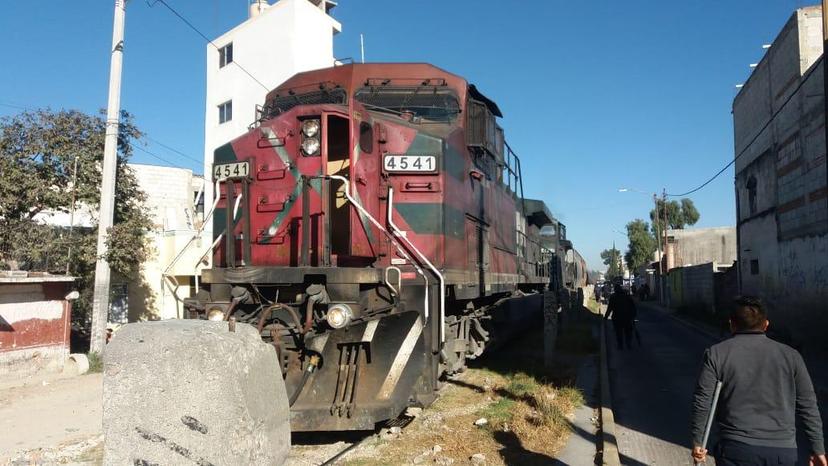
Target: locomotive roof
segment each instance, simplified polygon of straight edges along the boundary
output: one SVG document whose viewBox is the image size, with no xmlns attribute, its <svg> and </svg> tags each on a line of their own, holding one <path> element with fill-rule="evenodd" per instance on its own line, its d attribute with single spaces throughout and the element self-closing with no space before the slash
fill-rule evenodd
<svg viewBox="0 0 828 466">
<path fill-rule="evenodd" d="M 546 205 L 542 200 L 539 200 L 524 198 L 524 204 L 526 208 L 527 215 L 529 221 L 539 227 L 543 227 L 545 225 L 553 223 L 555 219 Z"/>
<path fill-rule="evenodd" d="M 383 81 L 393 84 L 395 80 L 408 85 L 416 85 L 429 80 L 442 80 L 449 87 L 456 91 L 461 102 L 465 101 L 467 95 L 486 104 L 492 113 L 501 118 L 502 114 L 496 103 L 478 91 L 476 87 L 470 84 L 462 77 L 427 63 L 372 63 L 366 64 L 354 63 L 298 73 L 290 78 L 268 93 L 265 100 L 268 101 L 280 94 L 301 88 L 317 87 L 321 84 L 328 83 L 346 88 L 352 93 L 357 89 L 367 85 L 371 80 Z"/>
</svg>

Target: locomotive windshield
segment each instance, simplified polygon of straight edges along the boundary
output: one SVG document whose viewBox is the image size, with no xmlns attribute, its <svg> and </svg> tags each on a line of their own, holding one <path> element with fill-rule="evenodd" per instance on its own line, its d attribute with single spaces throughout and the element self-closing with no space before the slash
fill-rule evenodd
<svg viewBox="0 0 828 466">
<path fill-rule="evenodd" d="M 453 91 L 441 86 L 424 86 L 410 87 L 388 86 L 372 86 L 359 89 L 355 94 L 354 98 L 371 110 L 382 111 L 395 114 L 410 113 L 417 117 L 434 122 L 452 122 L 460 110 L 458 99 Z"/>
<path fill-rule="evenodd" d="M 264 118 L 271 118 L 288 111 L 296 106 L 303 105 L 326 104 L 336 104 L 343 105 L 347 103 L 347 92 L 341 88 L 328 89 L 328 87 L 316 90 L 302 93 L 288 93 L 284 95 L 277 95 L 268 102 L 263 110 Z"/>
</svg>

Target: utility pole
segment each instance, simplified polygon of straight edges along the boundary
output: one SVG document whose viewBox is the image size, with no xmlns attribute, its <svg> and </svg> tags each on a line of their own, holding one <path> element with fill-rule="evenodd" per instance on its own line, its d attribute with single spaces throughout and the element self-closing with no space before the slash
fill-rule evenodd
<svg viewBox="0 0 828 466">
<path fill-rule="evenodd" d="M 72 180 L 71 209 L 70 207 L 70 222 L 68 238 L 68 250 L 65 274 L 70 276 L 70 267 L 72 256 L 72 245 L 74 224 L 74 220 L 76 197 L 77 171 L 78 165 L 78 156 L 75 154 L 74 161 Z"/>
<path fill-rule="evenodd" d="M 669 256 L 668 235 L 667 231 L 669 226 L 668 222 L 667 201 L 666 189 L 663 189 L 662 200 L 662 205 L 664 224 L 663 230 L 664 248 L 664 256 L 665 264 L 663 269 L 665 277 L 669 270 Z M 664 293 L 666 289 L 666 285 L 662 279 L 661 292 L 662 290 L 662 304 L 666 304 Z"/>
<path fill-rule="evenodd" d="M 653 224 L 655 225 L 656 233 L 655 237 L 657 244 L 658 272 L 659 272 L 658 281 L 659 299 L 662 299 L 663 295 L 663 283 L 664 279 L 663 275 L 663 271 L 661 263 L 662 256 L 661 239 L 661 234 L 659 224 L 659 211 L 657 194 L 653 192 L 654 210 L 654 219 Z"/>
<path fill-rule="evenodd" d="M 109 88 L 104 153 L 100 199 L 100 204 L 97 245 L 97 257 L 93 301 L 90 346 L 90 352 L 102 353 L 105 342 L 105 334 L 108 317 L 111 270 L 106 258 L 107 250 L 106 240 L 108 231 L 113 224 L 117 159 L 117 148 L 119 129 L 121 75 L 122 67 L 126 0 L 115 0 Z"/>
</svg>

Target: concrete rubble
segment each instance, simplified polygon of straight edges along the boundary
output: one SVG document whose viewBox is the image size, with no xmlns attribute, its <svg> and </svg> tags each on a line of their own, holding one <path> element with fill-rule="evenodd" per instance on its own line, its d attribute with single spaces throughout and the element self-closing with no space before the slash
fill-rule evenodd
<svg viewBox="0 0 828 466">
<path fill-rule="evenodd" d="M 290 448 L 289 410 L 286 392 L 274 348 L 262 342 L 254 327 L 239 323 L 231 333 L 227 323 L 191 320 L 168 320 L 124 325 L 107 346 L 104 356 L 104 391 L 103 426 L 105 438 L 104 464 L 177 464 L 188 462 L 204 465 L 278 465 L 284 462 Z"/>
</svg>

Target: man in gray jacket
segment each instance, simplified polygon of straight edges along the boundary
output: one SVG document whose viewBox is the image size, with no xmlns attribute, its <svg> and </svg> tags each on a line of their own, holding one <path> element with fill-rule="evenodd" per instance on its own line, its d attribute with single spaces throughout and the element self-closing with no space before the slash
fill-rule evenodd
<svg viewBox="0 0 828 466">
<path fill-rule="evenodd" d="M 711 347 L 705 352 L 703 364 L 694 395 L 692 414 L 693 458 L 699 462 L 703 462 L 708 451 L 701 446 L 706 423 L 717 381 L 723 383 L 715 416 L 719 431 L 720 440 L 714 452 L 717 466 L 744 465 L 794 465 L 797 460 L 795 421 L 801 421 L 808 444 L 811 466 L 827 466 L 823 440 L 822 425 L 813 386 L 801 355 L 790 347 L 767 338 L 765 334 L 769 324 L 760 300 L 750 297 L 740 297 L 735 302 L 735 309 L 730 318 L 730 325 L 733 337 Z"/>
</svg>

